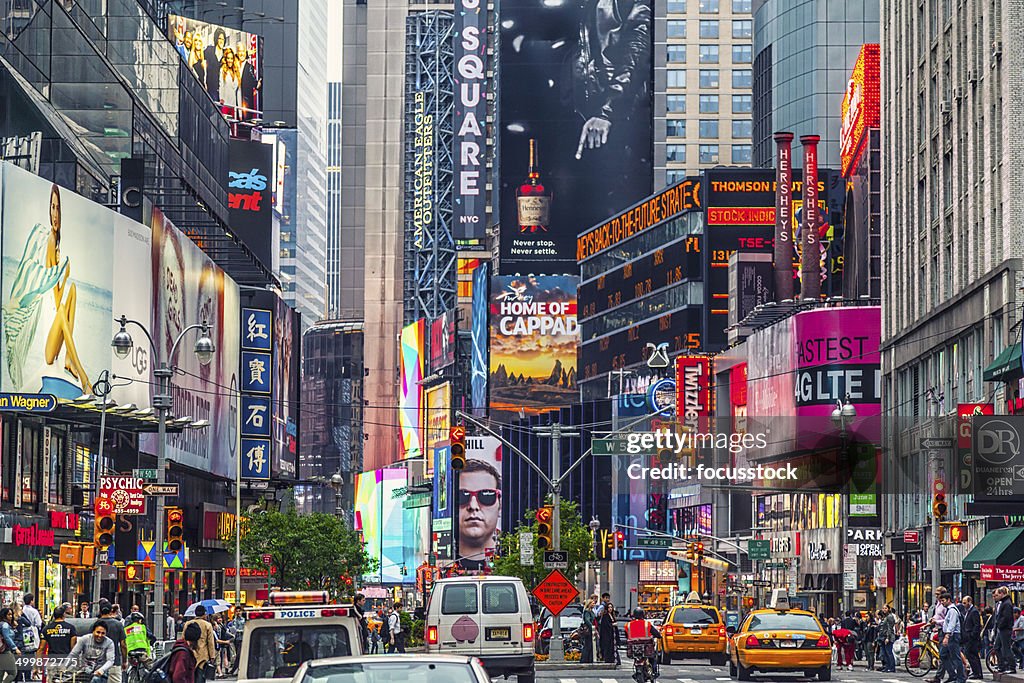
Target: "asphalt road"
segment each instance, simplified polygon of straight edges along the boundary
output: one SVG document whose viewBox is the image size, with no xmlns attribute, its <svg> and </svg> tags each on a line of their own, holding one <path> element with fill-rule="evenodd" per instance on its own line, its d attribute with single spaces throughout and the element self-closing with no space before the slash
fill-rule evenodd
<svg viewBox="0 0 1024 683">
<path fill-rule="evenodd" d="M 711 667 L 704 661 L 695 660 L 688 662 L 677 662 L 668 666 L 663 666 L 658 683 L 728 683 L 730 679 L 727 667 Z M 538 680 L 562 683 L 614 683 L 631 681 L 632 669 L 630 664 L 624 661 L 622 666 L 616 670 L 600 670 L 546 671 L 538 670 Z M 864 666 L 859 665 L 852 672 L 833 669 L 832 683 L 910 683 L 922 680 L 913 678 L 905 672 L 893 674 L 868 671 Z M 785 675 L 767 675 L 754 673 L 754 683 L 806 683 L 811 680 L 801 676 Z"/>
</svg>

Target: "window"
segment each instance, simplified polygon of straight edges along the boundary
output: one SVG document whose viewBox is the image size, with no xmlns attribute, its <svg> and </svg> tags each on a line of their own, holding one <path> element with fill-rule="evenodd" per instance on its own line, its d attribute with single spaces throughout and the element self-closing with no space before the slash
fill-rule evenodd
<svg viewBox="0 0 1024 683">
<path fill-rule="evenodd" d="M 483 586 L 483 613 L 488 614 L 518 614 L 518 602 L 515 585 L 508 583 L 485 584 Z"/>
<path fill-rule="evenodd" d="M 719 146 L 716 144 L 699 145 L 699 161 L 703 164 L 719 163 Z"/>
<path fill-rule="evenodd" d="M 719 38 L 719 20 L 700 20 L 699 25 L 699 32 L 700 38 Z"/>
<path fill-rule="evenodd" d="M 752 0 L 732 0 L 732 11 L 734 14 L 745 13 L 752 13 Z"/>
<path fill-rule="evenodd" d="M 667 136 L 672 137 L 686 137 L 686 121 L 683 119 L 666 119 Z"/>
<path fill-rule="evenodd" d="M 719 113 L 719 99 L 718 95 L 700 95 L 699 109 L 700 113 Z"/>
<path fill-rule="evenodd" d="M 700 13 L 719 13 L 719 0 L 700 0 L 699 7 Z"/>
<path fill-rule="evenodd" d="M 747 119 L 732 120 L 732 137 L 736 139 L 751 138 L 752 136 L 752 120 Z"/>
<path fill-rule="evenodd" d="M 667 88 L 686 88 L 686 71 L 679 69 L 669 69 L 667 72 Z"/>
<path fill-rule="evenodd" d="M 744 44 L 742 45 L 734 45 L 732 49 L 733 62 L 738 64 L 745 63 L 752 63 L 752 46 L 748 44 Z"/>
<path fill-rule="evenodd" d="M 686 57 L 687 51 L 685 45 L 667 45 L 666 50 L 667 55 L 666 60 L 669 63 L 686 63 Z"/>
<path fill-rule="evenodd" d="M 743 89 L 752 87 L 752 71 L 749 69 L 736 69 L 732 71 L 732 87 L 735 89 Z"/>
<path fill-rule="evenodd" d="M 442 614 L 476 614 L 478 611 L 477 596 L 477 589 L 475 584 L 460 585 L 459 584 L 445 586 L 443 595 L 441 608 Z"/>
<path fill-rule="evenodd" d="M 719 70 L 715 69 L 701 69 L 699 73 L 699 84 L 701 88 L 715 88 L 719 87 Z"/>
<path fill-rule="evenodd" d="M 667 95 L 666 104 L 667 112 L 680 113 L 686 113 L 686 95 Z"/>
<path fill-rule="evenodd" d="M 670 186 L 675 184 L 683 180 L 687 177 L 687 173 L 685 170 L 677 169 L 670 169 L 666 171 L 666 184 Z"/>
<path fill-rule="evenodd" d="M 810 615 L 787 613 L 760 613 L 755 616 L 751 617 L 746 630 L 751 631 L 798 630 L 817 632 L 821 632 L 822 628 L 816 618 Z"/>
<path fill-rule="evenodd" d="M 695 625 L 710 625 L 719 623 L 719 618 L 717 613 L 714 609 L 699 607 L 677 607 L 673 613 L 670 620 L 672 624 Z"/>
<path fill-rule="evenodd" d="M 667 11 L 670 13 L 686 13 L 686 0 L 668 0 L 667 7 Z"/>
<path fill-rule="evenodd" d="M 732 162 L 738 164 L 749 164 L 752 160 L 752 145 L 732 145 Z"/>
<path fill-rule="evenodd" d="M 700 120 L 699 125 L 699 137 L 703 139 L 714 139 L 718 138 L 718 134 L 719 128 L 717 120 Z"/>
<path fill-rule="evenodd" d="M 686 149 L 685 145 L 676 145 L 670 144 L 666 146 L 666 161 L 671 162 L 686 162 Z"/>
<path fill-rule="evenodd" d="M 750 113 L 752 110 L 752 95 L 732 95 L 732 113 Z"/>
<path fill-rule="evenodd" d="M 686 20 L 667 20 L 667 37 L 672 38 L 686 38 Z"/>
<path fill-rule="evenodd" d="M 732 20 L 732 37 L 735 39 L 748 39 L 752 37 L 752 20 Z"/>
<path fill-rule="evenodd" d="M 699 45 L 699 62 L 703 64 L 717 64 L 719 61 L 719 46 L 715 45 Z"/>
<path fill-rule="evenodd" d="M 291 678 L 303 662 L 315 659 L 349 656 L 353 654 L 349 641 L 347 629 L 342 625 L 326 625 L 322 626 L 287 627 L 252 627 L 247 671 L 260 678 Z M 285 647 L 286 642 L 293 647 Z"/>
</svg>

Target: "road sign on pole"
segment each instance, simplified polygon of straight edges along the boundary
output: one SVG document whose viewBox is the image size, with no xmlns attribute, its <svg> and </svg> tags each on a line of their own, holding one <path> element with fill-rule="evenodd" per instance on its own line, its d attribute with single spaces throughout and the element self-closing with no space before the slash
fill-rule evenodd
<svg viewBox="0 0 1024 683">
<path fill-rule="evenodd" d="M 179 485 L 176 483 L 154 484 L 145 484 L 142 488 L 146 495 L 179 496 Z"/>
<path fill-rule="evenodd" d="M 645 537 L 637 537 L 637 545 L 639 548 L 660 549 L 667 549 L 672 547 L 672 539 L 667 537 L 647 536 Z"/>
<path fill-rule="evenodd" d="M 534 535 L 532 531 L 521 531 L 519 537 L 520 559 L 520 565 L 525 566 L 534 566 Z"/>
<path fill-rule="evenodd" d="M 627 448 L 628 443 L 626 437 L 611 437 L 609 438 L 593 438 L 591 444 L 593 456 L 622 456 L 629 455 Z"/>
<path fill-rule="evenodd" d="M 142 469 L 133 469 L 133 476 L 140 479 L 147 480 L 157 480 L 157 469 L 153 468 L 144 468 Z"/>
<path fill-rule="evenodd" d="M 553 616 L 558 615 L 577 597 L 578 591 L 572 582 L 563 574 L 556 569 L 543 579 L 533 591 L 539 602 L 545 607 L 550 610 Z"/>
<path fill-rule="evenodd" d="M 554 569 L 568 569 L 568 551 L 552 550 L 554 551 L 545 551 L 543 563 L 545 568 Z"/>
<path fill-rule="evenodd" d="M 770 540 L 764 539 L 749 539 L 747 548 L 748 554 L 748 558 L 752 560 L 766 560 L 770 559 Z"/>
</svg>

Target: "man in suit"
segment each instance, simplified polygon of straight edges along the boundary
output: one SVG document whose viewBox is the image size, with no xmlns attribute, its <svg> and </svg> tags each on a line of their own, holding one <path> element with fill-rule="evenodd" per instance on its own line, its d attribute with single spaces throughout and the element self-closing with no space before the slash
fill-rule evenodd
<svg viewBox="0 0 1024 683">
<path fill-rule="evenodd" d="M 970 678 L 974 680 L 982 680 L 981 658 L 980 660 L 982 623 L 980 611 L 973 605 L 973 599 L 969 596 L 964 596 L 961 603 L 958 607 L 962 617 L 962 636 L 964 653 L 970 665 Z"/>
</svg>

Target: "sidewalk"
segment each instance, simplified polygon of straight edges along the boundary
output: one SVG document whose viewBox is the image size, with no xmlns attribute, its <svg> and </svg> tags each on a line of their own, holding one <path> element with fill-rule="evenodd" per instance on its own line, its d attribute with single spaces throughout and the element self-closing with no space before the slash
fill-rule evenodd
<svg viewBox="0 0 1024 683">
<path fill-rule="evenodd" d="M 616 669 L 616 665 L 601 662 L 593 663 L 565 662 L 567 661 L 553 662 L 547 659 L 546 661 L 536 661 L 536 669 L 539 671 L 551 672 L 549 671 L 588 671 L 611 670 Z M 1020 681 L 1008 682 L 1009 683 L 1024 683 L 1024 678 Z"/>
</svg>

